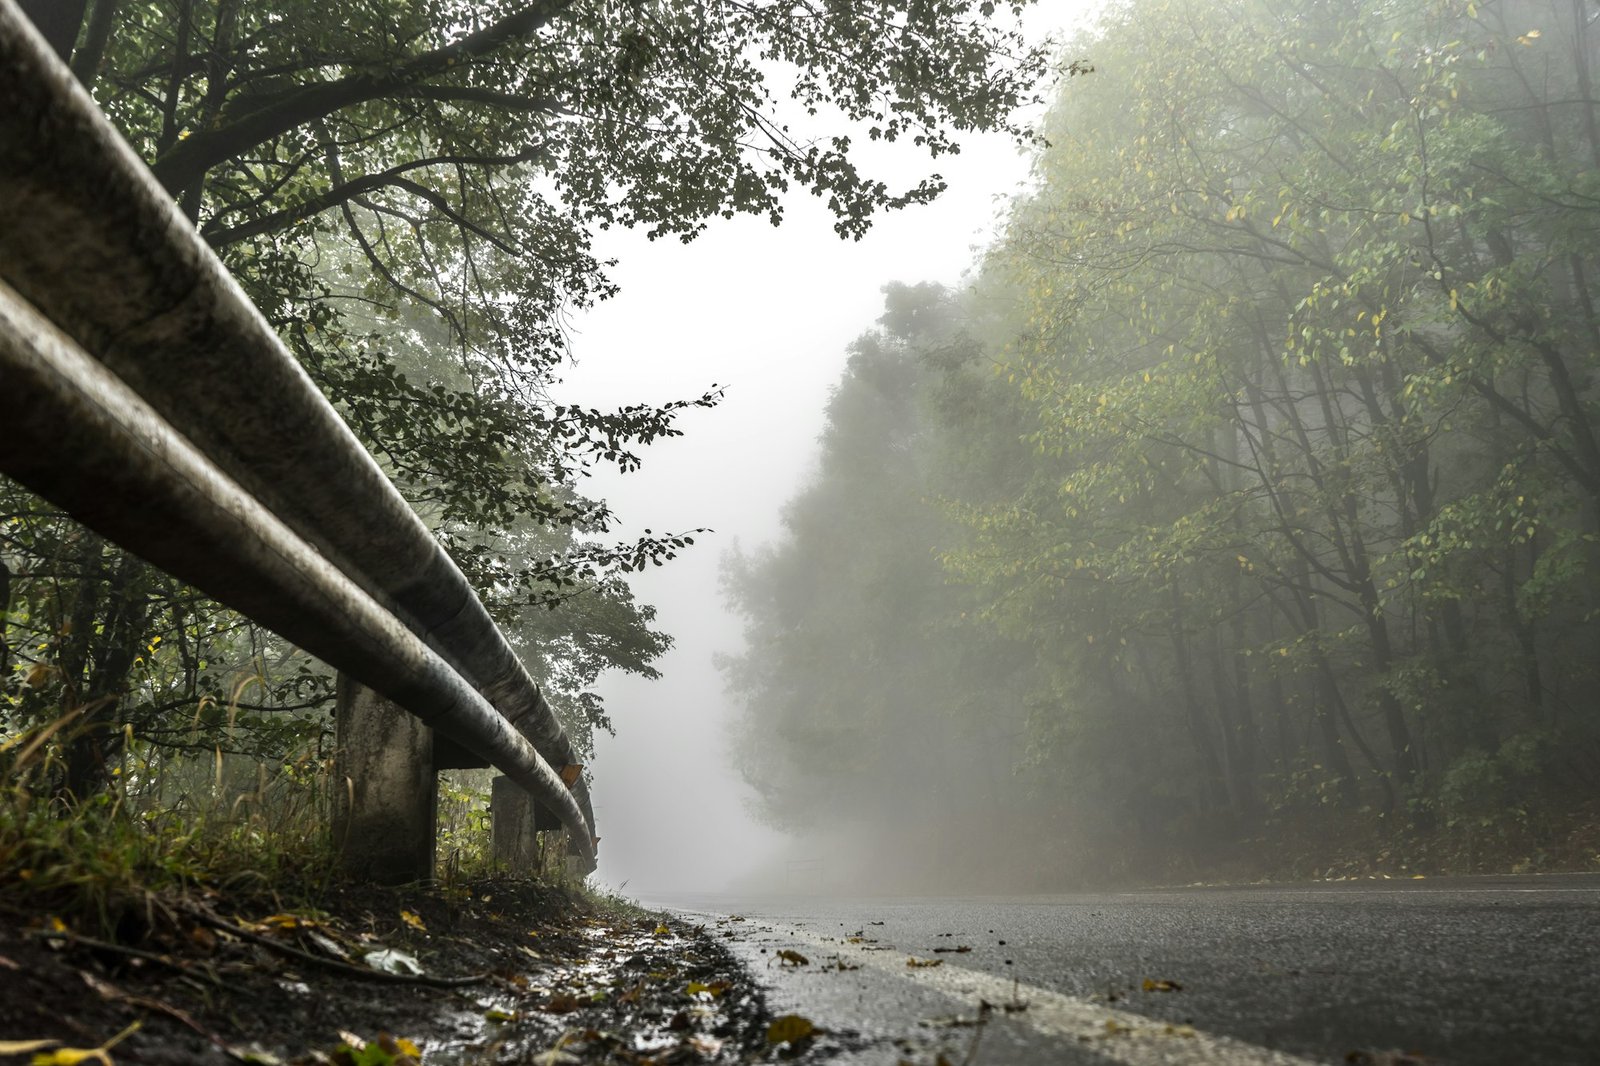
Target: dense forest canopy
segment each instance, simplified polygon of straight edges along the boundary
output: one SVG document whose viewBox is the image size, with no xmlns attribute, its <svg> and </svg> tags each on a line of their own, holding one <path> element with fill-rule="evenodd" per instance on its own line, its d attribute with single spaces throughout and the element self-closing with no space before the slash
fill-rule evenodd
<svg viewBox="0 0 1600 1066">
<path fill-rule="evenodd" d="M 1072 46 L 1096 71 L 1066 84 L 1045 123 L 1033 191 L 1018 201 L 967 292 L 891 286 L 885 318 L 857 344 L 831 404 L 816 479 L 790 506 L 783 541 L 726 569 L 731 603 L 747 617 L 747 648 L 724 665 L 745 712 L 738 749 L 767 816 L 782 825 L 836 827 L 869 813 L 871 846 L 918 853 L 921 883 L 976 884 L 987 857 L 1001 870 L 1021 839 L 1043 859 L 1033 884 L 1218 870 L 1320 872 L 1351 855 L 1384 872 L 1569 861 L 1573 828 L 1594 822 L 1600 735 L 1594 692 L 1600 681 L 1600 328 L 1594 290 L 1600 241 L 1600 136 L 1592 78 L 1600 9 L 1582 0 L 1233 0 L 1207 5 L 1131 0 Z"/>
<path fill-rule="evenodd" d="M 693 533 L 609 539 L 615 516 L 580 490 L 581 478 L 598 463 L 636 469 L 643 446 L 677 432 L 681 413 L 717 403 L 717 388 L 673 404 L 602 411 L 552 403 L 549 394 L 566 354 L 566 317 L 614 291 L 590 244 L 596 228 L 625 225 L 688 241 L 717 219 L 752 213 L 780 222 L 787 190 L 808 190 L 826 201 L 842 237 L 860 237 L 878 213 L 927 201 L 942 189 L 937 173 L 897 190 L 858 168 L 852 138 L 901 142 L 935 161 L 971 130 L 1006 129 L 1045 65 L 1014 28 L 1021 5 L 953 0 L 812 5 L 574 0 L 246 3 L 241 0 L 83 0 L 22 5 L 461 564 L 582 746 L 609 722 L 591 686 L 607 667 L 647 674 L 670 641 L 621 579 L 627 571 L 674 557 Z M 14 485 L 0 481 L 0 721 L 11 731 L 79 707 L 84 717 L 62 752 L 62 785 L 79 796 L 97 789 L 128 742 L 277 756 L 322 728 L 308 716 L 331 702 L 331 679 L 291 648 L 102 541 Z M 813 117 L 833 133 L 820 139 L 790 131 L 790 116 Z"/>
</svg>

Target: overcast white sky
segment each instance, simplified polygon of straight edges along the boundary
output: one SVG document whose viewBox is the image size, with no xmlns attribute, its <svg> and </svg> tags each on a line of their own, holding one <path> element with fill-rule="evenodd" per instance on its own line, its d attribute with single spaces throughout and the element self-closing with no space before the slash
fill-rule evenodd
<svg viewBox="0 0 1600 1066">
<path fill-rule="evenodd" d="M 881 286 L 891 281 L 958 283 L 980 247 L 992 240 L 1005 199 L 1027 177 L 1028 161 L 1005 137 L 969 138 L 961 156 L 931 164 L 911 148 L 886 161 L 882 176 L 906 180 L 936 168 L 951 186 L 935 205 L 887 216 L 859 243 L 839 239 L 824 208 L 810 196 L 791 197 L 781 228 L 750 218 L 719 222 L 690 246 L 623 231 L 601 235 L 600 254 L 621 260 L 612 273 L 623 293 L 575 322 L 576 365 L 559 391 L 562 400 L 600 406 L 687 399 L 718 383 L 729 390 L 721 407 L 684 417 L 686 436 L 652 446 L 637 474 L 591 479 L 588 494 L 609 499 L 631 531 L 714 529 L 677 561 L 634 578 L 635 593 L 660 609 L 658 624 L 678 642 L 660 663 L 661 681 L 610 676 L 600 684 L 618 735 L 600 739 L 593 769 L 596 816 L 602 843 L 598 878 L 629 895 L 720 890 L 745 875 L 782 871 L 785 838 L 755 823 L 745 807 L 748 789 L 728 763 L 727 724 L 738 711 L 724 693 L 712 656 L 741 647 L 740 623 L 723 609 L 718 582 L 719 557 L 736 542 L 752 548 L 780 536 L 780 511 L 810 471 L 827 395 L 843 367 L 847 345 L 882 314 Z M 1028 25 L 1032 34 L 1058 31 L 1095 0 L 1043 0 Z"/>
</svg>

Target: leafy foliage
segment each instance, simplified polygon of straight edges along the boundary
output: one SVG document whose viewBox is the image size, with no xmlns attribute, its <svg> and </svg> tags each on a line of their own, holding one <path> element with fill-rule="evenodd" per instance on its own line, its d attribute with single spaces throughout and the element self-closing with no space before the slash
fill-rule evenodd
<svg viewBox="0 0 1600 1066">
<path fill-rule="evenodd" d="M 863 128 L 870 140 L 907 141 L 934 159 L 958 150 L 962 131 L 1005 126 L 1043 68 L 1043 55 L 992 19 L 996 4 L 950 0 L 799 7 L 721 2 L 688 6 L 639 0 L 427 0 L 246 5 L 236 0 L 92 0 L 77 26 L 47 3 L 24 4 L 310 373 L 432 525 L 524 653 L 582 748 L 609 720 L 588 687 L 605 667 L 647 673 L 670 639 L 651 629 L 652 610 L 633 601 L 621 575 L 666 561 L 693 542 L 693 530 L 608 542 L 615 520 L 605 503 L 584 498 L 578 482 L 597 463 L 637 469 L 643 447 L 677 433 L 680 415 L 716 404 L 718 389 L 674 403 L 606 411 L 553 403 L 548 396 L 566 352 L 566 315 L 614 292 L 589 243 L 595 227 L 632 226 L 689 241 L 714 219 L 752 213 L 780 221 L 785 191 L 804 187 L 828 202 L 841 236 L 860 237 L 878 212 L 927 201 L 942 188 L 937 174 L 897 191 L 860 170 L 847 129 Z M 330 701 L 329 681 L 293 652 L 91 537 L 8 485 L 0 503 L 5 622 L 0 662 L 14 724 L 36 721 L 45 705 L 90 705 L 101 729 L 85 731 L 60 784 L 78 794 L 102 784 L 129 722 L 139 735 L 172 737 L 174 712 L 199 707 L 200 737 L 275 751 L 322 726 L 310 715 L 276 738 L 261 719 L 206 719 L 225 687 L 260 687 L 258 710 L 318 710 Z"/>
<path fill-rule="evenodd" d="M 1281 826 L 1313 807 L 1323 828 L 1363 824 L 1453 833 L 1475 818 L 1522 822 L 1513 793 L 1551 813 L 1593 774 L 1600 742 L 1592 701 L 1600 530 L 1594 200 L 1600 158 L 1588 72 L 1597 45 L 1582 5 L 1506 2 L 1180 4 L 1145 0 L 1118 10 L 1073 50 L 1095 56 L 1095 76 L 1070 82 L 1045 124 L 1035 192 L 1015 203 L 1005 237 L 985 256 L 967 317 L 996 365 L 999 393 L 966 397 L 962 438 L 980 435 L 1012 462 L 977 484 L 949 480 L 963 465 L 922 450 L 934 469 L 914 475 L 964 530 L 927 533 L 928 516 L 891 519 L 970 591 L 972 611 L 951 593 L 916 625 L 994 634 L 1030 649 L 1028 758 L 1013 763 L 1020 783 L 1045 766 L 1059 774 L 1045 834 L 1166 862 Z M 823 735 L 855 752 L 888 742 L 868 714 Z M 864 611 L 832 624 L 838 647 L 872 646 L 881 620 Z M 952 434 L 951 408 L 920 410 L 905 437 L 920 446 Z M 755 627 L 747 665 L 793 658 L 792 636 L 764 645 Z M 753 586 L 820 539 L 798 527 Z M 770 730 L 774 702 L 759 691 L 750 702 L 750 729 Z M 903 672 L 942 671 L 948 654 L 927 646 Z M 825 457 L 821 493 L 852 491 Z M 847 661 L 821 657 L 811 669 L 828 674 Z"/>
</svg>

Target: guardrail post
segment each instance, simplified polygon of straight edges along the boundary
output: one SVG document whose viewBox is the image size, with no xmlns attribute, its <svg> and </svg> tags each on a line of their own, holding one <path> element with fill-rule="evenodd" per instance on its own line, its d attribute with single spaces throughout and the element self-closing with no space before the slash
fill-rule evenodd
<svg viewBox="0 0 1600 1066">
<path fill-rule="evenodd" d="M 429 880 L 434 874 L 437 821 L 437 786 L 433 730 L 397 704 L 341 673 L 337 678 L 336 721 L 337 746 L 333 828 L 334 842 L 345 870 L 364 879 L 390 885 Z"/>
<path fill-rule="evenodd" d="M 492 779 L 490 808 L 492 853 L 494 861 L 511 873 L 521 875 L 534 873 L 538 869 L 539 853 L 536 832 L 535 801 L 531 795 L 505 775 L 498 775 Z"/>
</svg>

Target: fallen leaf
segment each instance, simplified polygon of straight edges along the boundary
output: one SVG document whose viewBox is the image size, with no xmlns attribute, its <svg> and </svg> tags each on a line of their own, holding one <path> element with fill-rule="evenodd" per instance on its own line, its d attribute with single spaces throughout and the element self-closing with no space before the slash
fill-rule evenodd
<svg viewBox="0 0 1600 1066">
<path fill-rule="evenodd" d="M 36 1053 L 31 1061 L 32 1066 L 74 1066 L 91 1061 L 100 1063 L 104 1066 L 114 1066 L 113 1061 L 105 1050 L 100 1048 L 89 1049 L 61 1048 L 54 1051 Z"/>
<path fill-rule="evenodd" d="M 693 981 L 686 988 L 686 995 L 695 996 L 703 992 L 714 998 L 719 998 L 727 992 L 731 986 L 728 981 L 716 981 L 709 983 Z"/>
<path fill-rule="evenodd" d="M 653 935 L 656 936 L 666 936 L 671 934 L 671 931 L 668 926 L 663 923 L 656 925 Z"/>
<path fill-rule="evenodd" d="M 363 961 L 370 967 L 390 974 L 421 975 L 424 971 L 420 964 L 414 956 L 395 949 L 380 948 L 363 955 Z"/>
<path fill-rule="evenodd" d="M 349 957 L 346 951 L 335 941 L 330 937 L 313 929 L 307 929 L 306 936 L 310 942 L 331 956 L 342 961 L 348 961 Z"/>
<path fill-rule="evenodd" d="M 382 1031 L 370 1042 L 346 1030 L 339 1033 L 342 1043 L 333 1051 L 332 1060 L 338 1066 L 419 1066 L 421 1053 L 414 1043 Z"/>
<path fill-rule="evenodd" d="M 709 1058 L 717 1056 L 721 1051 L 724 1045 L 724 1041 L 714 1037 L 702 1034 L 691 1035 L 686 1041 L 686 1044 L 699 1053 Z"/>
<path fill-rule="evenodd" d="M 770 1024 L 767 1031 L 767 1041 L 769 1045 L 785 1043 L 796 1043 L 810 1038 L 818 1031 L 811 1020 L 801 1015 L 790 1014 L 779 1017 Z"/>
<path fill-rule="evenodd" d="M 937 959 L 919 959 L 915 957 L 908 957 L 906 965 L 910 968 L 930 968 L 939 966 L 943 964 L 943 960 Z"/>
<path fill-rule="evenodd" d="M 575 1066 L 583 1061 L 581 1057 L 558 1047 L 554 1047 L 533 1055 L 531 1061 L 536 1066 Z"/>
<path fill-rule="evenodd" d="M 394 1057 L 397 1066 L 409 1060 L 413 1062 L 420 1061 L 422 1053 L 419 1047 L 413 1042 L 405 1038 L 397 1037 L 386 1031 L 381 1031 L 369 1047 L 375 1045 L 384 1052 Z"/>
<path fill-rule="evenodd" d="M 506 1010 L 501 1008 L 490 1008 L 483 1011 L 482 1016 L 487 1021 L 498 1023 L 502 1023 L 515 1020 L 517 1016 L 515 1012 Z"/>
<path fill-rule="evenodd" d="M 1170 980 L 1145 978 L 1142 983 L 1142 989 L 1146 992 L 1173 992 L 1182 990 L 1181 984 Z"/>
<path fill-rule="evenodd" d="M 427 928 L 423 920 L 415 913 L 409 910 L 402 909 L 400 912 L 400 917 L 406 924 L 419 931 L 426 933 Z"/>
<path fill-rule="evenodd" d="M 581 1001 L 575 996 L 563 993 L 552 996 L 541 1005 L 541 1009 L 550 1013 L 568 1013 L 578 1010 L 582 1005 Z"/>
<path fill-rule="evenodd" d="M 307 923 L 298 916 L 281 912 L 267 917 L 254 924 L 259 928 L 264 927 L 270 928 L 289 929 L 299 928 Z"/>
<path fill-rule="evenodd" d="M 115 1066 L 108 1051 L 140 1028 L 142 1021 L 136 1021 L 95 1049 L 68 1048 L 58 1048 L 52 1051 L 36 1051 L 31 1061 L 32 1066 L 76 1066 L 88 1062 L 96 1062 L 104 1066 Z M 46 1041 L 47 1045 L 59 1042 Z"/>
</svg>

